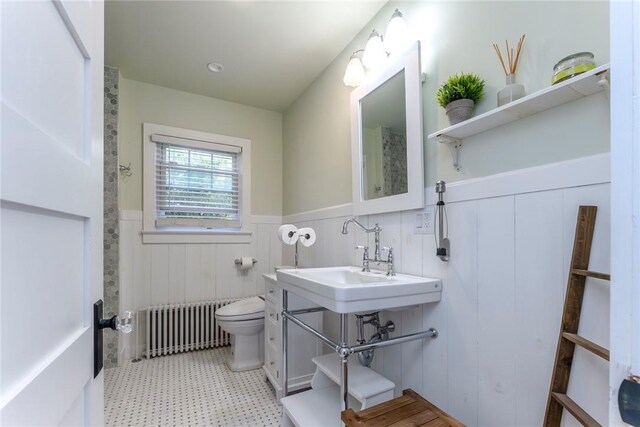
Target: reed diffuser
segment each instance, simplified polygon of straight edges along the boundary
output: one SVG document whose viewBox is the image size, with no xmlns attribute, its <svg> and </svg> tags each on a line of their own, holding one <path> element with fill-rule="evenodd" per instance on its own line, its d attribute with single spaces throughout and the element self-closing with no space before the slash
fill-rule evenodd
<svg viewBox="0 0 640 427">
<path fill-rule="evenodd" d="M 517 47 L 515 53 L 513 47 L 510 48 L 507 40 L 505 40 L 506 54 L 508 65 L 508 69 L 505 63 L 504 58 L 497 44 L 493 44 L 494 49 L 496 52 L 506 78 L 506 86 L 497 93 L 497 105 L 501 106 L 523 97 L 525 94 L 524 86 L 520 84 L 515 83 L 515 74 L 518 66 L 523 44 L 526 34 L 523 34 L 517 43 Z"/>
</svg>

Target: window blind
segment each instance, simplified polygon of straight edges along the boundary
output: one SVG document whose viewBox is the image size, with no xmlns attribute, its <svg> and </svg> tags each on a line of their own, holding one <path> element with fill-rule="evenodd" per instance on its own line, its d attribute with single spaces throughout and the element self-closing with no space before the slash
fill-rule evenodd
<svg viewBox="0 0 640 427">
<path fill-rule="evenodd" d="M 197 147 L 187 145 L 181 141 L 171 141 L 170 137 L 158 138 L 154 134 L 152 140 L 157 143 L 156 156 L 156 227 L 171 226 L 220 228 L 241 227 L 240 201 L 239 148 L 227 146 L 233 150 L 225 151 L 226 146 L 218 144 L 210 144 L 216 149 L 207 149 L 208 143 L 200 142 Z"/>
</svg>

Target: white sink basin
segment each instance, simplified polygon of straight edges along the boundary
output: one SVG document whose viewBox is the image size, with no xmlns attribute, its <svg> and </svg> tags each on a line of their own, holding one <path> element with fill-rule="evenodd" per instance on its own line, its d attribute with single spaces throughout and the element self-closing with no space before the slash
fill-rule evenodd
<svg viewBox="0 0 640 427">
<path fill-rule="evenodd" d="M 388 276 L 383 272 L 362 272 L 360 267 L 344 266 L 338 267 L 300 269 L 281 269 L 276 272 L 278 283 L 284 289 L 335 312 L 346 313 L 383 310 L 419 304 L 439 301 L 441 297 L 442 283 L 437 279 L 401 274 L 393 276 Z"/>
</svg>

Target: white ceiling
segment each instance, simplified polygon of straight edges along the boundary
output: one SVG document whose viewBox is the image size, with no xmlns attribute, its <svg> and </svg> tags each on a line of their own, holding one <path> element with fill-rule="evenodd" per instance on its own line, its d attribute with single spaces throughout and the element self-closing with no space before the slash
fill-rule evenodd
<svg viewBox="0 0 640 427">
<path fill-rule="evenodd" d="M 246 0 L 224 1 L 181 1 L 107 1 L 105 8 L 105 64 L 119 68 L 124 77 L 225 100 L 283 112 L 332 61 L 382 7 L 387 0 L 315 1 L 258 1 Z M 225 68 L 223 73 L 212 73 L 205 67 L 211 61 L 221 63 Z"/>
</svg>

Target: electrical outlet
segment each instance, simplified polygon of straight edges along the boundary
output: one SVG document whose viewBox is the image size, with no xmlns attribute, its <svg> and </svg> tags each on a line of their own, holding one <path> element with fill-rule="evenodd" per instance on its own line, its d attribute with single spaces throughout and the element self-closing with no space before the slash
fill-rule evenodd
<svg viewBox="0 0 640 427">
<path fill-rule="evenodd" d="M 433 208 L 426 208 L 422 215 L 423 219 L 422 234 L 434 234 L 435 230 L 434 229 L 434 221 L 435 217 Z"/>
<path fill-rule="evenodd" d="M 417 213 L 415 217 L 414 235 L 415 234 L 423 234 L 425 233 L 424 228 L 424 217 L 422 213 Z"/>
</svg>

